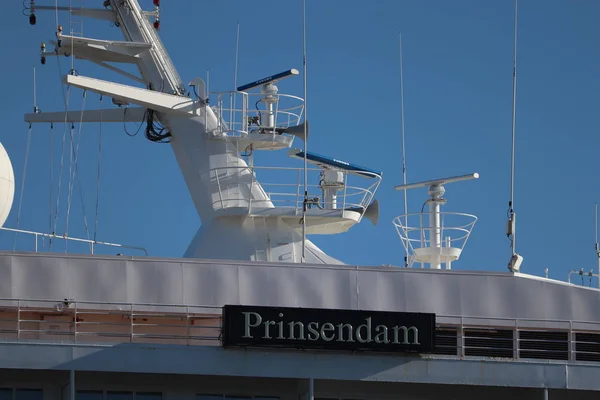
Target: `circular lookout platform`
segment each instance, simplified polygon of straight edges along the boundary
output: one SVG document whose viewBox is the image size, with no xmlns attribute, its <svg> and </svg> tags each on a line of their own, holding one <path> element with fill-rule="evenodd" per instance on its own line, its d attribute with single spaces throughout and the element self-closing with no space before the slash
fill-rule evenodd
<svg viewBox="0 0 600 400">
<path fill-rule="evenodd" d="M 400 215 L 393 220 L 395 227 L 402 242 L 407 255 L 407 266 L 411 267 L 415 262 L 423 264 L 430 264 L 432 268 L 440 269 L 442 264 L 446 264 L 446 269 L 450 269 L 452 262 L 458 260 L 474 226 L 478 218 L 474 215 L 452 212 L 426 212 Z"/>
</svg>

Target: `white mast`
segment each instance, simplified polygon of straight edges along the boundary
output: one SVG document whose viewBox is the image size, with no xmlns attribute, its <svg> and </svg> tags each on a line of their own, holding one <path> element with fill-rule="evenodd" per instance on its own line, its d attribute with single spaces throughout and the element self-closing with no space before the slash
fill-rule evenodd
<svg viewBox="0 0 600 400">
<path fill-rule="evenodd" d="M 300 73 L 293 69 L 220 93 L 213 93 L 210 101 L 204 89 L 209 87 L 200 77 L 190 82 L 199 99 L 188 98 L 185 87 L 157 33 L 159 1 L 155 1 L 155 14 L 143 12 L 136 0 L 107 0 L 107 9 L 79 9 L 78 15 L 112 21 L 121 29 L 126 41 L 114 41 L 61 35 L 62 46 L 57 45 L 56 51 L 42 51 L 42 57 L 71 53 L 145 84 L 147 89 L 96 79 L 82 75 L 66 75 L 63 80 L 69 85 L 110 97 L 118 104 L 131 104 L 125 113 L 122 108 L 81 112 L 27 114 L 24 119 L 29 122 L 62 122 L 81 117 L 84 122 L 147 122 L 146 136 L 152 141 L 169 140 L 202 224 L 186 252 L 185 257 L 340 264 L 305 238 L 307 234 L 333 234 L 345 232 L 365 215 L 373 219 L 373 207 L 367 209 L 381 178 L 380 174 L 365 172 L 374 182 L 361 200 L 339 201 L 344 206 L 326 210 L 318 196 L 309 198 L 307 156 L 304 150 L 304 183 L 299 180 L 300 167 L 294 173 L 290 193 L 281 201 L 257 180 L 257 167 L 247 164 L 241 155 L 245 149 L 272 150 L 289 148 L 296 136 L 306 143 L 308 128 L 304 99 L 288 95 L 297 105 L 286 109 L 279 101 L 287 95 L 279 93 L 276 83 Z M 139 77 L 117 67 L 120 63 L 134 64 L 139 69 Z M 236 67 L 239 42 L 239 24 L 236 46 Z M 306 53 L 304 44 L 304 72 L 306 80 Z M 260 88 L 260 93 L 249 93 L 253 88 Z M 153 26 L 148 17 L 153 15 L 156 19 Z M 233 107 L 236 97 L 241 107 Z M 260 110 L 254 110 L 254 104 L 263 106 Z M 153 128 L 158 123 L 163 125 L 162 129 Z M 345 190 L 338 199 L 345 200 Z M 52 7 L 37 7 L 41 9 L 56 9 Z M 234 80 L 237 85 L 237 66 Z M 57 8 L 69 12 L 68 7 Z M 304 122 L 299 124 L 303 112 Z M 230 117 L 239 110 L 236 118 Z"/>
</svg>

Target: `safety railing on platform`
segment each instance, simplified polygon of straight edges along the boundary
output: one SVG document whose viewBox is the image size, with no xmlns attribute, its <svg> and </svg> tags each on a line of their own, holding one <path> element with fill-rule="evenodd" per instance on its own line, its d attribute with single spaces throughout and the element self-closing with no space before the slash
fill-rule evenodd
<svg viewBox="0 0 600 400">
<path fill-rule="evenodd" d="M 55 301 L 16 299 L 0 299 L 0 341 L 21 340 L 47 342 L 99 343 L 144 343 L 221 346 L 222 308 L 213 306 L 197 306 L 91 302 L 64 300 Z M 434 357 L 501 359 L 511 360 L 536 359 L 576 362 L 600 362 L 600 322 L 495 318 L 450 316 L 437 315 L 437 324 Z"/>
<path fill-rule="evenodd" d="M 217 131 L 231 137 L 243 137 L 253 132 L 260 133 L 274 133 L 273 128 L 285 129 L 300 124 L 304 108 L 304 101 L 301 97 L 285 94 L 275 94 L 271 110 L 260 108 L 261 101 L 266 95 L 259 93 L 251 93 L 235 91 L 226 91 L 224 92 L 210 92 L 210 104 L 214 104 L 213 110 L 217 115 L 218 120 Z"/>
<path fill-rule="evenodd" d="M 438 262 L 451 262 L 458 258 L 467 242 L 477 220 L 476 216 L 470 214 L 451 212 L 440 212 L 436 213 L 422 212 L 401 215 L 395 218 L 393 222 L 408 258 L 408 267 L 412 266 L 414 262 L 431 262 L 433 250 L 437 245 L 438 257 Z M 439 228 L 432 223 L 432 217 L 439 220 Z"/>
<path fill-rule="evenodd" d="M 215 188 L 212 206 L 216 209 L 221 209 L 246 207 L 249 214 L 258 208 L 272 208 L 277 207 L 287 209 L 296 215 L 302 215 L 304 197 L 303 168 L 281 167 L 225 167 L 212 169 L 199 178 Z M 324 192 L 325 188 L 322 182 L 322 169 L 316 168 L 307 168 L 308 182 L 317 182 L 308 185 L 309 208 L 315 208 L 327 210 L 351 210 L 363 213 L 371 202 L 381 181 L 381 176 L 373 173 L 363 172 L 363 177 L 345 173 L 335 194 L 325 197 Z"/>
</svg>

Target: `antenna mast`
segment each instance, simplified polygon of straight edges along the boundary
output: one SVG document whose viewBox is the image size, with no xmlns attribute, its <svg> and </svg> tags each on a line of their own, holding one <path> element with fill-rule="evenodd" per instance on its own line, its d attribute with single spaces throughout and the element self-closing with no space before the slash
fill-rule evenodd
<svg viewBox="0 0 600 400">
<path fill-rule="evenodd" d="M 512 94 L 512 118 L 511 141 L 511 155 L 510 178 L 510 194 L 507 229 L 506 233 L 508 238 L 511 240 L 511 258 L 508 265 L 509 270 L 514 272 L 519 271 L 522 260 L 522 256 L 516 253 L 516 236 L 515 232 L 516 224 L 516 214 L 514 211 L 514 181 L 515 159 L 515 135 L 516 101 L 517 66 L 517 18 L 518 0 L 515 0 L 514 19 L 514 38 L 513 71 Z"/>
<path fill-rule="evenodd" d="M 238 69 L 238 65 L 239 47 L 240 27 L 239 21 L 237 24 L 236 43 L 235 61 L 234 78 L 234 90 L 237 90 L 238 84 L 237 86 Z M 235 96 L 234 99 L 235 101 Z"/>
<path fill-rule="evenodd" d="M 302 38 L 303 46 L 303 86 L 304 108 L 304 146 L 303 168 L 304 182 L 303 181 L 304 189 L 303 211 L 302 220 L 302 254 L 301 259 L 303 264 L 306 260 L 305 256 L 306 246 L 306 214 L 308 202 L 307 183 L 307 127 L 306 123 L 307 119 L 307 103 L 306 99 L 307 89 L 307 80 L 306 41 L 306 1 L 303 0 L 302 4 L 303 8 L 303 19 L 302 26 L 303 40 Z"/>
<path fill-rule="evenodd" d="M 596 203 L 596 205 L 594 214 L 595 225 L 596 243 L 594 247 L 595 247 L 596 251 L 596 257 L 598 260 L 598 286 L 600 289 L 600 248 L 598 245 L 598 203 Z"/>
<path fill-rule="evenodd" d="M 402 161 L 403 181 L 403 185 L 407 184 L 406 152 L 405 141 L 404 104 L 404 97 L 403 68 L 402 45 L 402 35 L 399 31 L 399 40 L 400 74 L 400 78 L 401 90 L 400 94 L 401 100 L 401 131 L 402 153 Z M 404 204 L 405 224 L 407 224 L 408 215 L 407 198 L 407 192 L 405 189 L 404 194 Z M 405 267 L 409 266 L 408 265 L 408 254 L 405 255 Z"/>
</svg>

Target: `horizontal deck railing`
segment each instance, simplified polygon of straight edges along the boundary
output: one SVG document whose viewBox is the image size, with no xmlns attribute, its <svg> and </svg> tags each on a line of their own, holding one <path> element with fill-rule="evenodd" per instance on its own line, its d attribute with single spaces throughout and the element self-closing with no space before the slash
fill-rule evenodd
<svg viewBox="0 0 600 400">
<path fill-rule="evenodd" d="M 143 343 L 220 346 L 222 326 L 222 307 L 155 304 L 114 303 L 58 300 L 0 299 L 0 340 L 20 340 L 50 342 L 87 343 Z M 436 346 L 433 355 L 465 358 L 526 359 L 538 359 L 577 362 L 600 362 L 600 322 L 473 317 L 437 315 Z"/>
<path fill-rule="evenodd" d="M 198 345 L 219 345 L 221 329 L 221 307 L 201 307 L 178 305 L 159 305 L 145 304 L 60 301 L 0 299 L 0 339 L 84 342 L 110 342 L 119 343 L 126 342 Z"/>
</svg>

